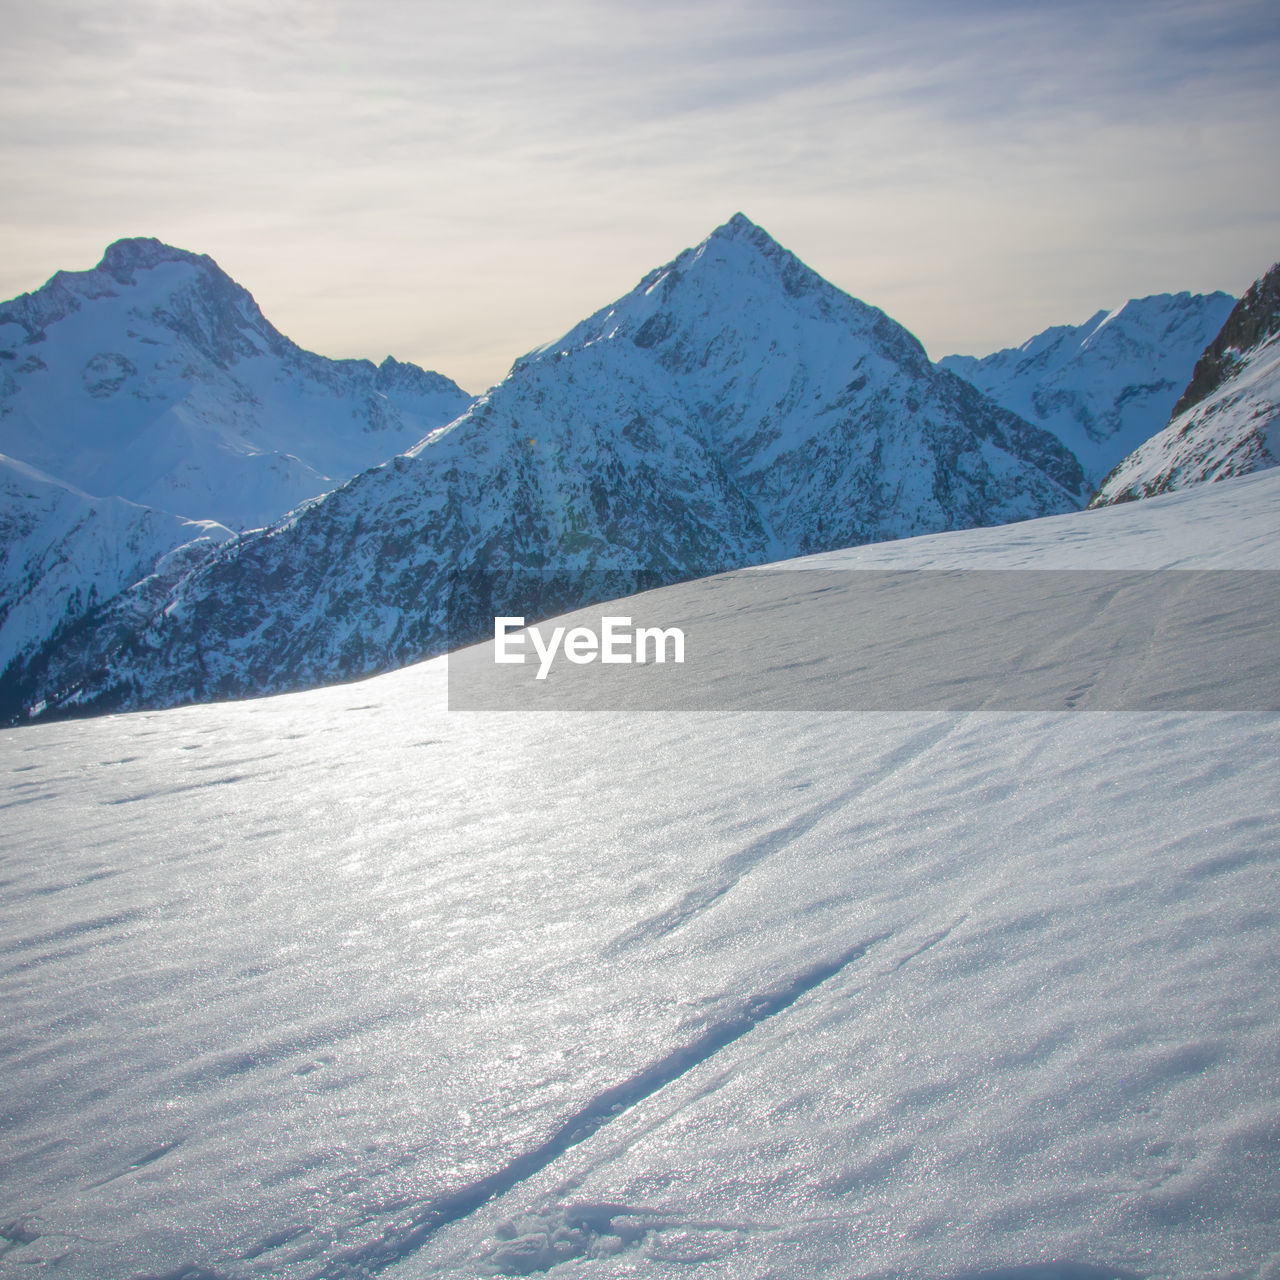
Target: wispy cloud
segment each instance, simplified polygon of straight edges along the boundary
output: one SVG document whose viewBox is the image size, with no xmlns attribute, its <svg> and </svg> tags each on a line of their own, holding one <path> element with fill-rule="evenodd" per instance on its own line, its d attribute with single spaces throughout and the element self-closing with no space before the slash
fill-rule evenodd
<svg viewBox="0 0 1280 1280">
<path fill-rule="evenodd" d="M 1280 180 L 1276 176 L 1280 28 L 1273 0 L 1225 0 L 1210 7 L 1163 0 L 957 3 L 953 0 L 734 0 L 636 5 L 615 0 L 477 0 L 465 7 L 410 0 L 285 0 L 266 10 L 235 0 L 53 0 L 39 7 L 0 0 L 7 35 L 0 78 L 0 161 L 8 177 L 0 204 L 0 293 L 31 287 L 58 266 L 85 266 L 116 236 L 147 232 L 212 254 L 252 289 L 285 332 L 328 353 L 420 358 L 476 387 L 497 377 L 519 351 L 556 334 L 741 207 L 832 279 L 911 324 L 935 353 L 1003 344 L 1137 293 L 1172 287 L 1242 287 L 1280 251 Z"/>
</svg>

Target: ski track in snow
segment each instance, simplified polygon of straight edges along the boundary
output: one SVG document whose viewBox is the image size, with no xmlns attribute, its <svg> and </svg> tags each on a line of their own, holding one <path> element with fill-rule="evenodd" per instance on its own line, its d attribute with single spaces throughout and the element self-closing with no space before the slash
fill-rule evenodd
<svg viewBox="0 0 1280 1280">
<path fill-rule="evenodd" d="M 356 1245 L 321 1248 L 307 1274 L 337 1279 L 382 1271 L 402 1262 L 410 1267 L 418 1251 L 444 1228 L 460 1228 L 480 1209 L 533 1179 L 672 1085 L 686 1092 L 670 1117 L 733 1078 L 734 1069 L 689 1088 L 696 1067 L 716 1068 L 716 1055 L 741 1041 L 763 1023 L 793 1007 L 805 995 L 825 985 L 891 935 L 878 932 L 827 960 L 796 967 L 789 982 L 775 984 L 715 1015 L 693 1035 L 564 1113 L 545 1136 L 485 1173 L 418 1202 L 372 1201 L 342 1231 L 346 1237 L 374 1234 Z M 526 1233 L 491 1250 L 488 1258 L 499 1271 L 528 1270 L 574 1257 L 587 1261 L 606 1248 L 642 1249 L 649 1240 L 695 1235 L 708 1239 L 791 1237 L 798 1219 L 769 1223 L 744 1217 L 722 1219 L 590 1198 L 544 1213 L 550 1231 Z M 916 729 L 859 765 L 863 776 L 719 862 L 741 864 L 745 852 L 754 852 L 750 866 L 738 865 L 739 880 L 762 867 L 770 855 L 799 842 L 886 784 L 909 785 L 905 774 L 974 718 L 951 718 Z M 379 1021 L 366 1012 L 329 1024 L 315 1035 L 262 1036 L 248 1052 L 226 1052 L 173 1078 L 180 1087 L 253 1075 L 327 1049 L 330 1056 L 344 1041 L 375 1030 Z M 147 918 L 144 908 L 96 915 L 25 937 L 21 950 L 39 952 L 42 964 L 101 942 L 114 942 Z M 91 1180 L 91 1187 L 113 1187 L 159 1168 L 181 1152 L 186 1138 L 132 1149 L 107 1176 Z M 306 1226 L 282 1226 L 242 1245 L 237 1254 L 243 1264 L 268 1264 L 275 1254 L 295 1252 L 293 1267 L 308 1247 Z M 963 914 L 911 941 L 904 934 L 902 954 L 887 956 L 862 986 L 903 970 L 912 961 L 941 946 L 968 917 Z M 1263 856 L 1237 854 L 1194 859 L 1188 872 L 1203 881 L 1249 868 Z M 194 1265 L 148 1275 L 239 1277 L 236 1267 Z M 1083 1264 L 1064 1264 L 1058 1270 L 1024 1271 L 1025 1276 L 1084 1276 Z M 147 794 L 158 813 L 173 799 L 158 787 Z M 1021 759 L 1024 767 L 1049 745 L 1032 742 Z M 561 1233 L 557 1248 L 544 1256 L 539 1239 Z M 245 758 L 230 741 L 222 751 L 227 760 Z M 78 881 L 80 886 L 96 884 L 105 873 L 96 871 Z M 83 803 L 100 809 L 107 797 L 89 794 Z M 45 887 L 61 893 L 75 886 L 65 880 Z M 989 803 L 999 803 L 989 785 L 981 792 Z"/>
<path fill-rule="evenodd" d="M 439 1229 L 468 1216 L 490 1200 L 524 1182 L 591 1137 L 621 1113 L 657 1093 L 755 1029 L 761 1023 L 787 1010 L 805 995 L 833 979 L 890 935 L 885 935 L 858 942 L 831 959 L 806 967 L 780 986 L 753 996 L 729 1016 L 712 1022 L 699 1037 L 651 1063 L 630 1078 L 599 1093 L 560 1123 L 545 1141 L 513 1158 L 507 1165 L 469 1185 L 428 1202 L 403 1226 L 384 1233 L 381 1239 L 344 1254 L 319 1274 L 327 1280 L 344 1280 L 357 1269 L 374 1272 L 409 1255 Z"/>
<path fill-rule="evenodd" d="M 931 726 L 888 754 L 877 766 L 873 774 L 858 786 L 810 808 L 782 826 L 754 839 L 737 853 L 723 860 L 673 907 L 638 923 L 615 939 L 605 950 L 605 955 L 615 955 L 643 941 L 656 941 L 681 928 L 733 890 L 744 876 L 764 860 L 784 849 L 817 827 L 833 814 L 842 811 L 944 741 L 955 730 L 952 722 L 938 726 Z"/>
</svg>

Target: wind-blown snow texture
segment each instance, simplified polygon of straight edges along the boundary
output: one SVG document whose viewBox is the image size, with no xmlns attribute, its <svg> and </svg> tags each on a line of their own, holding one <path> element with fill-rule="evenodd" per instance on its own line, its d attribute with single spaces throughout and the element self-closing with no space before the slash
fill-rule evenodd
<svg viewBox="0 0 1280 1280">
<path fill-rule="evenodd" d="M 466 409 L 471 398 L 443 376 L 395 361 L 331 360 L 302 350 L 271 327 L 250 295 L 207 258 L 143 238 L 111 244 L 96 269 L 58 273 L 40 290 L 0 305 L 0 451 L 96 496 L 116 496 L 192 519 L 213 519 L 233 528 L 256 528 L 416 442 Z"/>
<path fill-rule="evenodd" d="M 682 715 L 448 715 L 443 658 L 351 686 L 252 702 L 27 727 L 0 735 L 5 822 L 0 840 L 0 980 L 6 1159 L 0 1165 L 0 1275 L 301 1280 L 539 1274 L 585 1279 L 1094 1280 L 1119 1276 L 1272 1280 L 1280 1271 L 1280 1036 L 1277 721 L 1257 714 Z M 1280 569 L 1280 471 L 1087 514 L 870 547 L 822 559 L 837 567 Z M 822 629 L 820 595 L 778 627 Z"/>
<path fill-rule="evenodd" d="M 1122 460 L 1106 478 L 1090 505 L 1099 506 L 1148 496 L 1275 466 L 1280 458 L 1280 266 L 1276 265 L 1251 287 L 1197 363 L 1194 374 L 1168 425 Z"/>
<path fill-rule="evenodd" d="M 1236 300 L 1222 292 L 1198 296 L 1186 292 L 1134 299 L 1112 312 L 1100 311 L 1080 326 L 1056 326 L 1042 332 L 1019 347 L 999 351 L 986 357 L 948 356 L 938 363 L 968 380 L 1005 407 L 1055 434 L 1080 459 L 1091 485 L 1096 485 L 1120 460 L 1165 425 L 1202 352 L 1226 320 Z"/>
<path fill-rule="evenodd" d="M 633 292 L 528 357 L 457 422 L 278 525 L 224 550 L 182 582 L 159 612 L 127 598 L 105 614 L 97 630 L 39 655 L 9 684 L 5 704 L 11 713 L 38 703 L 128 709 L 304 687 L 401 664 L 446 647 L 446 603 L 458 571 L 557 570 L 567 574 L 562 603 L 570 606 L 583 572 L 619 575 L 596 599 L 619 594 L 636 582 L 672 582 L 797 554 L 945 529 L 1002 523 L 1077 508 L 1086 494 L 1080 465 L 1055 438 L 1000 408 L 961 379 L 931 365 L 918 341 L 888 317 L 832 287 L 740 214 L 699 245 L 647 276 Z"/>
</svg>

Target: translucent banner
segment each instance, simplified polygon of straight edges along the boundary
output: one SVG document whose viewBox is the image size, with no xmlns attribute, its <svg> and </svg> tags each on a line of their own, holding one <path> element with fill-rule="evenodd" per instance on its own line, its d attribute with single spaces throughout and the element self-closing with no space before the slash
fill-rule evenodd
<svg viewBox="0 0 1280 1280">
<path fill-rule="evenodd" d="M 516 574 L 462 576 L 450 606 L 450 634 L 459 648 L 449 656 L 449 707 L 458 710 L 825 710 L 830 712 L 1016 710 L 1280 710 L 1280 571 L 863 571 L 770 569 L 737 571 L 552 615 L 566 601 L 600 598 L 626 581 L 624 575 Z"/>
</svg>

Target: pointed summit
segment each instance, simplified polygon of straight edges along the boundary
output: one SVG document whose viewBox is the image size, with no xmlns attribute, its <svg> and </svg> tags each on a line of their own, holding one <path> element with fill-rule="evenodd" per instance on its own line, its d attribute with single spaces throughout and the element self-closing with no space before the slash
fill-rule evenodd
<svg viewBox="0 0 1280 1280">
<path fill-rule="evenodd" d="M 715 229 L 695 252 L 700 252 L 711 246 L 741 246 L 748 247 L 780 268 L 789 271 L 794 279 L 798 279 L 802 273 L 816 281 L 822 279 L 775 239 L 762 227 L 738 212 L 725 223 Z"/>
<path fill-rule="evenodd" d="M 754 342 L 764 333 L 844 334 L 837 342 L 869 343 L 893 362 L 909 364 L 921 375 L 930 366 L 925 351 L 913 335 L 880 311 L 831 284 L 739 211 L 699 243 L 647 274 L 630 292 L 580 323 L 558 340 L 542 346 L 515 364 L 515 372 L 532 360 L 554 358 L 600 343 L 628 343 L 652 351 L 664 364 L 684 366 L 697 350 L 704 369 L 713 350 L 723 354 L 727 343 Z"/>
<path fill-rule="evenodd" d="M 797 258 L 786 249 L 762 226 L 753 222 L 741 212 L 737 212 L 726 222 L 714 230 L 703 243 L 703 246 L 714 243 L 749 245 L 769 256 L 777 255 L 798 262 Z"/>
<path fill-rule="evenodd" d="M 710 239 L 731 239 L 745 236 L 762 235 L 767 239 L 772 240 L 762 228 L 753 222 L 740 212 L 736 212 L 729 220 L 714 230 L 711 234 Z"/>
</svg>

